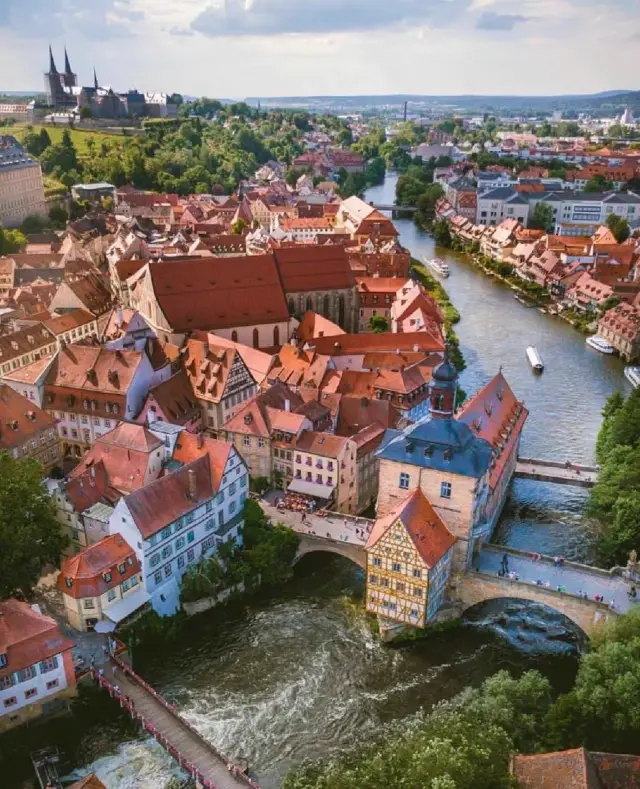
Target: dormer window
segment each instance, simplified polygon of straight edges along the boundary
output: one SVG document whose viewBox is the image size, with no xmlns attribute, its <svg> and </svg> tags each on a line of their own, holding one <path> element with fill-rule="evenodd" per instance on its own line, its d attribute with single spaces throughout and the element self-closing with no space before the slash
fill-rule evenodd
<svg viewBox="0 0 640 789">
<path fill-rule="evenodd" d="M 112 578 L 112 576 L 110 572 L 106 572 L 103 576 L 105 582 L 107 583 L 111 582 Z"/>
<path fill-rule="evenodd" d="M 73 579 L 69 577 L 66 577 L 65 580 L 65 584 L 67 588 L 72 588 L 73 586 Z"/>
<path fill-rule="evenodd" d="M 123 563 L 118 566 L 118 568 L 121 575 L 125 574 L 126 570 L 126 565 Z"/>
<path fill-rule="evenodd" d="M 0 668 L 3 668 L 7 666 L 8 662 L 6 653 L 0 653 Z"/>
</svg>

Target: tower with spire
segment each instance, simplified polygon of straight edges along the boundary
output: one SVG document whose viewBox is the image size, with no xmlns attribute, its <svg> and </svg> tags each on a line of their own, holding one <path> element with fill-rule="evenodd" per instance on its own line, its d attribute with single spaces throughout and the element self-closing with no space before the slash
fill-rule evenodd
<svg viewBox="0 0 640 789">
<path fill-rule="evenodd" d="M 74 105 L 74 100 L 71 94 L 71 89 L 77 87 L 77 75 L 72 71 L 66 47 L 64 51 L 65 59 L 64 68 L 63 72 L 58 71 L 54 58 L 51 46 L 49 46 L 49 68 L 45 75 L 45 89 L 48 105 L 55 107 L 64 107 Z"/>
<path fill-rule="evenodd" d="M 70 63 L 68 54 L 65 46 L 64 50 L 65 60 L 65 71 L 63 77 L 63 83 L 65 87 L 70 88 L 77 87 L 77 76 L 72 70 Z"/>
</svg>

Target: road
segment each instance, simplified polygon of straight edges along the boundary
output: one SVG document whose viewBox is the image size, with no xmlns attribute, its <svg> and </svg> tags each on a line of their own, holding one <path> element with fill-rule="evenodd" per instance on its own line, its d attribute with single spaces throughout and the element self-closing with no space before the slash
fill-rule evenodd
<svg viewBox="0 0 640 789">
<path fill-rule="evenodd" d="M 517 573 L 520 581 L 535 584 L 538 579 L 555 590 L 560 586 L 565 587 L 568 594 L 580 596 L 586 593 L 592 601 L 596 595 L 602 595 L 606 604 L 613 602 L 615 611 L 623 613 L 639 603 L 630 600 L 627 594 L 630 587 L 624 580 L 617 576 L 609 576 L 567 565 L 560 566 L 544 561 L 538 561 L 508 553 L 508 571 Z M 495 575 L 500 570 L 503 551 L 490 548 L 483 548 L 474 562 L 474 567 L 483 572 Z"/>
</svg>

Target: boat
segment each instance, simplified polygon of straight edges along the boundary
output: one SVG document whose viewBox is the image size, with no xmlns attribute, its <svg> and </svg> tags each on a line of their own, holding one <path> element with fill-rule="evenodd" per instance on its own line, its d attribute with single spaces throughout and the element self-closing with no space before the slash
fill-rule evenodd
<svg viewBox="0 0 640 789">
<path fill-rule="evenodd" d="M 517 294 L 515 296 L 514 294 L 514 299 L 523 305 L 528 307 L 531 306 L 528 301 L 525 300 L 521 295 Z"/>
<path fill-rule="evenodd" d="M 613 354 L 615 350 L 613 346 L 606 342 L 604 339 L 597 335 L 593 335 L 586 339 L 586 343 L 591 347 L 600 352 L 604 354 Z"/>
<path fill-rule="evenodd" d="M 450 275 L 450 271 L 447 263 L 439 258 L 435 258 L 427 261 L 427 265 L 439 275 L 446 278 Z"/>
<path fill-rule="evenodd" d="M 624 370 L 625 377 L 629 380 L 633 387 L 636 388 L 640 387 L 640 366 L 626 366 Z"/>
<path fill-rule="evenodd" d="M 544 370 L 544 365 L 542 360 L 535 346 L 528 346 L 526 349 L 526 355 L 529 362 L 534 371 L 540 373 Z"/>
</svg>

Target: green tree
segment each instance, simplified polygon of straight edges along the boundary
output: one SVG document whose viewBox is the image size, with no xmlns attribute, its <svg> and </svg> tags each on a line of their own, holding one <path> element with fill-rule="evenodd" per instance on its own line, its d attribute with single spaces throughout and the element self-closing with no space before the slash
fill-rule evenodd
<svg viewBox="0 0 640 789">
<path fill-rule="evenodd" d="M 389 324 L 386 318 L 382 315 L 375 315 L 370 318 L 369 323 L 369 328 L 375 333 L 383 333 L 389 331 Z"/>
<path fill-rule="evenodd" d="M 446 219 L 440 219 L 433 224 L 433 235 L 436 242 L 439 246 L 447 247 L 451 247 L 452 243 L 452 237 L 450 231 L 449 224 Z"/>
<path fill-rule="evenodd" d="M 64 206 L 60 204 L 54 204 L 49 211 L 49 219 L 58 227 L 64 228 L 69 218 L 68 212 Z"/>
<path fill-rule="evenodd" d="M 607 218 L 606 222 L 607 226 L 611 231 L 615 237 L 618 243 L 622 243 L 629 238 L 631 231 L 627 220 L 612 212 Z"/>
<path fill-rule="evenodd" d="M 528 223 L 528 228 L 543 230 L 547 233 L 552 233 L 554 228 L 554 223 L 553 208 L 551 204 L 540 201 L 537 202 L 532 215 Z"/>
<path fill-rule="evenodd" d="M 55 512 L 55 506 L 42 481 L 42 468 L 38 462 L 30 459 L 16 460 L 8 453 L 2 452 L 0 456 L 0 599 L 20 594 L 28 596 L 46 565 L 59 563 L 60 556 L 66 545 L 66 539 L 62 536 Z"/>
<path fill-rule="evenodd" d="M 610 191 L 613 189 L 613 183 L 609 180 L 605 179 L 602 175 L 596 175 L 585 184 L 583 191 L 586 192 L 596 193 Z"/>
<path fill-rule="evenodd" d="M 0 256 L 19 252 L 26 247 L 28 240 L 22 231 L 18 230 L 10 230 L 4 229 L 0 224 Z"/>
<path fill-rule="evenodd" d="M 79 115 L 82 120 L 88 120 L 92 118 L 92 113 L 91 108 L 87 105 L 83 105 L 79 111 Z"/>
<path fill-rule="evenodd" d="M 361 173 L 349 173 L 341 184 L 340 189 L 340 194 L 343 199 L 356 195 L 360 197 L 366 186 L 365 176 Z"/>
<path fill-rule="evenodd" d="M 244 219 L 240 218 L 232 223 L 230 228 L 232 234 L 242 234 L 243 230 L 247 227 L 247 223 Z"/>
</svg>

